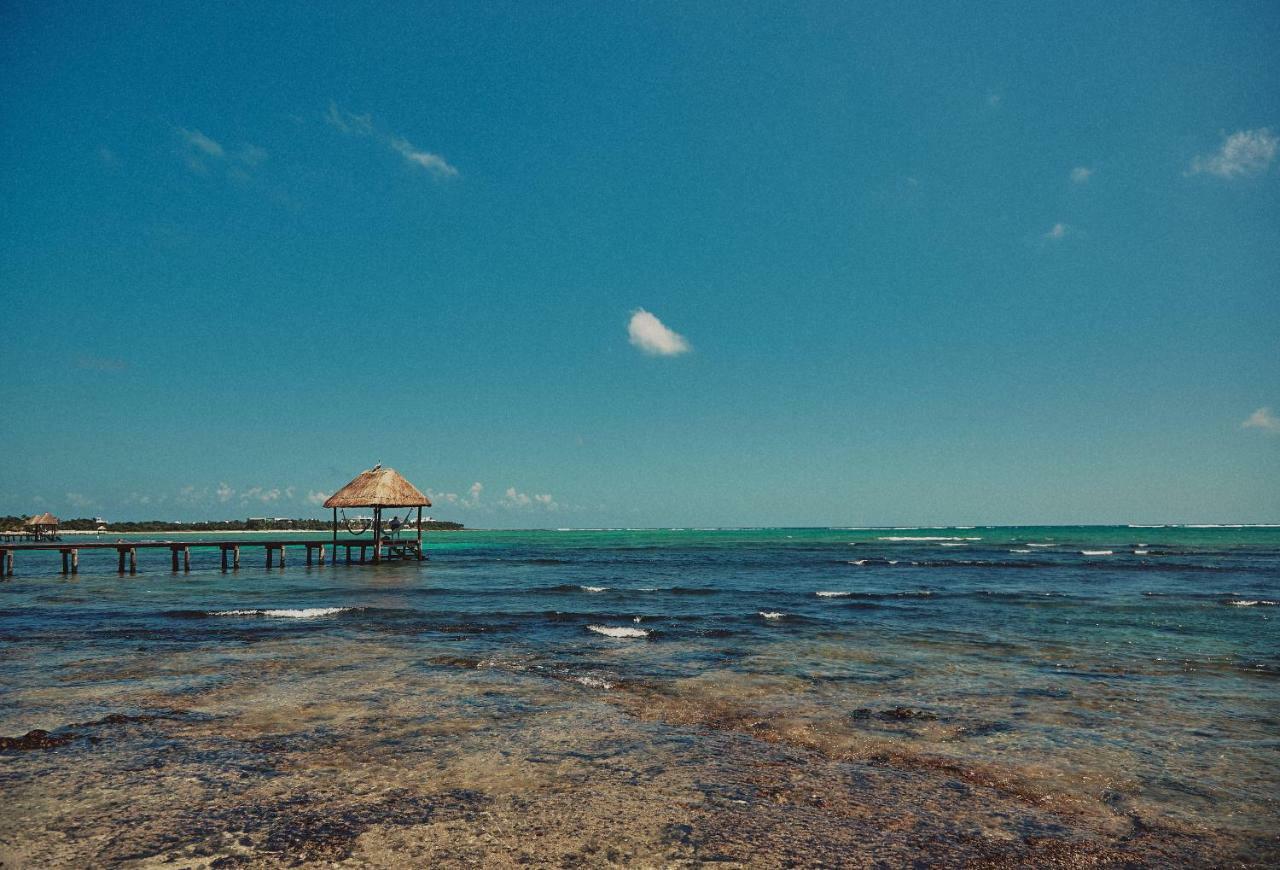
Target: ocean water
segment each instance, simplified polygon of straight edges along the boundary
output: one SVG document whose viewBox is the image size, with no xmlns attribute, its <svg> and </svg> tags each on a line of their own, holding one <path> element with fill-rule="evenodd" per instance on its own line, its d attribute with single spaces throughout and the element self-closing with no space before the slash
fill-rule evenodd
<svg viewBox="0 0 1280 870">
<path fill-rule="evenodd" d="M 167 551 L 140 551 L 138 576 L 116 575 L 114 551 L 82 551 L 80 575 L 61 577 L 56 554 L 18 553 L 16 576 L 0 585 L 0 735 L 15 739 L 41 728 L 49 737 L 0 748 L 0 859 L 13 866 L 179 860 L 190 866 L 334 861 L 378 865 L 396 860 L 678 865 L 711 861 L 766 866 L 790 861 L 864 864 L 925 856 L 940 864 L 1016 863 L 1078 855 L 1105 862 L 1265 865 L 1276 861 L 1280 776 L 1280 527 L 980 527 L 931 529 L 836 529 L 471 531 L 428 534 L 429 562 L 304 567 L 295 551 L 287 568 L 267 571 L 247 534 L 240 572 L 220 573 L 217 551 L 193 551 L 192 573 L 170 573 Z"/>
</svg>

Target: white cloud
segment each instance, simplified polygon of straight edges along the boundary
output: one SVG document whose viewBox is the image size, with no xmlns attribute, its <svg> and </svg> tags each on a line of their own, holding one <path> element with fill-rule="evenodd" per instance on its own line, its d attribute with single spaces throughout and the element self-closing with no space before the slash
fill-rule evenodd
<svg viewBox="0 0 1280 870">
<path fill-rule="evenodd" d="M 282 494 L 279 488 L 266 489 L 260 486 L 255 486 L 244 491 L 241 495 L 240 499 L 241 503 L 255 500 L 265 504 L 273 503 L 279 500 Z"/>
<path fill-rule="evenodd" d="M 630 343 L 644 352 L 652 355 L 669 356 L 679 355 L 690 351 L 691 347 L 686 339 L 663 324 L 655 315 L 641 308 L 634 311 L 628 325 L 628 331 Z"/>
<path fill-rule="evenodd" d="M 995 91 L 991 91 L 987 93 L 986 101 L 989 108 L 997 109 L 1001 106 L 1003 99 L 1003 95 Z"/>
<path fill-rule="evenodd" d="M 215 492 L 219 502 L 225 503 L 235 496 L 236 491 L 225 482 L 220 482 Z"/>
<path fill-rule="evenodd" d="M 1239 176 L 1258 174 L 1266 170 L 1280 149 L 1280 139 L 1266 127 L 1253 130 L 1242 130 L 1226 136 L 1219 151 L 1211 155 L 1201 155 L 1194 158 L 1186 174 L 1192 175 L 1206 173 L 1229 179 Z"/>
<path fill-rule="evenodd" d="M 1055 241 L 1063 239 L 1071 232 L 1071 228 L 1066 223 L 1058 222 L 1053 225 L 1050 229 L 1043 234 L 1044 239 Z"/>
<path fill-rule="evenodd" d="M 559 507 L 551 494 L 530 494 L 519 491 L 513 486 L 507 489 L 499 503 L 503 508 L 523 509 L 537 507 L 549 510 L 555 510 Z"/>
<path fill-rule="evenodd" d="M 402 138 L 393 138 L 390 142 L 392 149 L 399 153 L 411 164 L 423 168 L 440 177 L 455 177 L 459 175 L 458 170 L 438 155 L 428 152 L 417 150 L 406 140 Z"/>
<path fill-rule="evenodd" d="M 1072 169 L 1070 175 L 1071 181 L 1077 184 L 1087 183 L 1095 171 L 1090 167 L 1079 166 Z"/>
<path fill-rule="evenodd" d="M 1273 434 L 1280 434 L 1280 420 L 1269 407 L 1260 407 L 1241 423 L 1241 428 L 1255 428 Z"/>
<path fill-rule="evenodd" d="M 329 495 L 321 491 L 315 491 L 313 490 L 308 492 L 306 498 L 307 502 L 313 505 L 322 505 Z"/>
<path fill-rule="evenodd" d="M 419 149 L 402 136 L 380 132 L 375 126 L 370 115 L 357 115 L 339 108 L 335 103 L 331 102 L 325 117 L 326 123 L 345 134 L 373 138 L 400 155 L 411 165 L 425 170 L 439 178 L 454 178 L 460 175 L 459 170 L 437 154 Z"/>
</svg>

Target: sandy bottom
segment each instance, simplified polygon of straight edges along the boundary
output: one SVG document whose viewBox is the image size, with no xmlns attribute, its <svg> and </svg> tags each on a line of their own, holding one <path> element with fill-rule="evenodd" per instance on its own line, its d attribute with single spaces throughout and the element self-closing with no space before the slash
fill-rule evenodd
<svg viewBox="0 0 1280 870">
<path fill-rule="evenodd" d="M 209 650 L 83 659 L 60 667 L 58 685 L 14 693 L 2 718 L 7 738 L 0 750 L 0 867 L 160 866 L 209 867 L 325 865 L 362 866 L 908 866 L 918 860 L 937 867 L 1272 866 L 1280 859 L 1276 836 L 1229 834 L 1152 814 L 1111 783 L 1053 785 L 1032 758 L 971 765 L 962 753 L 925 752 L 895 735 L 952 727 L 899 709 L 794 715 L 778 705 L 788 686 L 730 686 L 730 678 L 633 684 L 451 655 L 436 649 L 409 656 L 403 646 L 370 642 L 345 645 L 295 640 Z"/>
</svg>

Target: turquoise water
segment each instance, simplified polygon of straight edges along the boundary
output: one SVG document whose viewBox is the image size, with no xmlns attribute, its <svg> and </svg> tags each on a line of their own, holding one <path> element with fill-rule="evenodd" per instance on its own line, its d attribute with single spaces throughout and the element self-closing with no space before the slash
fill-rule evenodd
<svg viewBox="0 0 1280 870">
<path fill-rule="evenodd" d="M 292 709 L 326 680 L 355 687 L 312 723 L 300 712 L 297 730 L 311 740 L 399 698 L 410 683 L 446 697 L 456 728 L 493 715 L 474 682 L 524 698 L 511 717 L 555 702 L 571 717 L 603 708 L 650 727 L 708 729 L 834 761 L 928 770 L 965 770 L 1074 820 L 1062 828 L 1102 836 L 1132 818 L 1247 857 L 1273 851 L 1280 766 L 1280 527 L 980 527 L 932 529 L 836 529 L 473 531 L 428 534 L 429 562 L 304 567 L 298 549 L 285 570 L 265 570 L 248 534 L 240 572 L 221 574 L 216 551 L 195 550 L 191 574 L 170 574 L 167 550 L 141 551 L 138 576 L 117 576 L 114 551 L 81 551 L 81 574 L 63 578 L 55 554 L 18 554 L 17 575 L 0 586 L 0 638 L 6 651 L 0 733 L 12 736 L 164 708 L 227 722 L 250 716 L 245 703 L 269 673 L 277 707 Z M 13 754 L 0 782 L 38 805 L 48 765 L 79 758 L 76 742 L 46 752 Z M 153 735 L 144 754 L 165 751 Z M 103 782 L 122 774 L 108 764 Z"/>
</svg>

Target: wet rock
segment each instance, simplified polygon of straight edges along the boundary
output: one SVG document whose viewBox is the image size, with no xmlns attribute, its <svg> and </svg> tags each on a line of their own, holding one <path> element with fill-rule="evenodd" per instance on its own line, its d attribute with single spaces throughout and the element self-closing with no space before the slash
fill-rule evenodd
<svg viewBox="0 0 1280 870">
<path fill-rule="evenodd" d="M 921 709 L 914 709 L 902 706 L 891 708 L 877 712 L 869 708 L 857 708 L 848 714 L 849 718 L 856 720 L 869 720 L 874 718 L 886 721 L 909 721 L 913 720 L 922 721 L 939 719 L 937 715 L 929 711 Z"/>
<path fill-rule="evenodd" d="M 914 709 L 902 706 L 898 706 L 889 710 L 880 711 L 879 718 L 889 720 L 935 720 L 939 717 L 930 711 Z"/>
<path fill-rule="evenodd" d="M 56 748 L 71 742 L 75 738 L 74 734 L 67 733 L 55 735 L 41 729 L 34 729 L 20 737 L 0 737 L 0 752 L 14 752 Z"/>
</svg>

